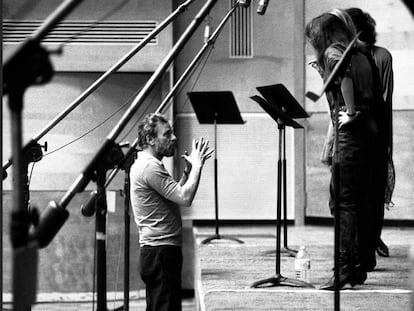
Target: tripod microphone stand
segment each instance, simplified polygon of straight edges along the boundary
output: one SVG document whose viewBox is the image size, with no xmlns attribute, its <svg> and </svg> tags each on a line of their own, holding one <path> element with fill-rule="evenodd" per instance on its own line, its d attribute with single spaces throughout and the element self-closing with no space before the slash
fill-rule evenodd
<svg viewBox="0 0 414 311">
<path fill-rule="evenodd" d="M 232 92 L 228 91 L 219 91 L 215 92 L 192 92 L 188 93 L 191 102 L 200 124 L 214 124 L 214 175 L 214 187 L 215 209 L 215 233 L 214 235 L 203 240 L 201 244 L 207 244 L 214 240 L 221 240 L 223 239 L 232 240 L 239 243 L 245 243 L 237 238 L 227 235 L 221 235 L 219 232 L 219 219 L 218 215 L 219 211 L 218 204 L 218 170 L 217 147 L 217 124 L 244 124 Z"/>
<path fill-rule="evenodd" d="M 102 214 L 106 217 L 106 201 L 104 191 L 108 186 L 115 176 L 117 172 L 121 169 L 125 171 L 124 184 L 124 226 L 125 230 L 124 239 L 124 305 L 112 310 L 115 311 L 129 311 L 129 286 L 130 240 L 130 201 L 129 194 L 130 184 L 129 175 L 130 169 L 135 159 L 137 151 L 136 147 L 137 141 L 134 141 L 124 156 L 120 153 L 116 154 L 115 151 L 120 152 L 115 149 L 112 153 L 114 156 L 118 158 L 113 164 L 117 164 L 117 167 L 114 169 L 106 180 L 101 180 L 99 183 L 100 188 L 92 192 L 89 199 L 81 206 L 80 210 L 83 216 L 88 217 L 92 216 L 96 212 Z M 106 261 L 96 258 L 98 270 L 102 275 L 97 277 L 102 283 L 106 284 L 106 271 L 103 270 L 106 265 Z M 98 300 L 103 307 L 98 307 L 99 310 L 106 307 L 106 287 L 102 288 L 98 287 Z M 96 234 L 97 238 L 96 237 L 97 252 L 100 252 L 106 256 L 104 245 L 99 244 L 98 234 Z M 96 226 L 102 228 L 101 231 L 105 230 L 101 216 L 96 215 Z M 125 147 L 129 145 L 128 143 L 119 145 L 116 147 Z M 109 164 L 108 169 L 114 166 Z M 101 198 L 99 203 L 99 193 Z M 104 182 L 103 186 L 100 185 Z"/>
<path fill-rule="evenodd" d="M 292 115 L 303 117 L 309 116 L 290 94 L 284 86 L 281 84 L 267 87 L 272 91 L 271 103 L 257 95 L 250 97 L 255 101 L 277 122 L 279 135 L 279 145 L 277 167 L 277 200 L 276 223 L 276 272 L 274 276 L 254 282 L 250 287 L 257 288 L 269 283 L 272 286 L 283 286 L 302 287 L 313 288 L 313 285 L 301 280 L 293 279 L 284 277 L 281 273 L 280 263 L 281 245 L 281 224 L 282 202 L 282 195 L 284 206 L 286 203 L 286 166 L 285 143 L 285 132 L 286 126 L 290 126 L 295 129 L 303 127 L 291 118 L 291 116 L 287 114 L 289 110 Z M 277 107 L 280 100 L 282 103 L 281 108 Z M 287 109 L 287 104 L 292 109 Z M 279 99 L 276 102 L 275 98 Z"/>
<path fill-rule="evenodd" d="M 49 15 L 45 21 L 20 45 L 14 51 L 4 62 L 2 87 L 4 95 L 7 95 L 11 118 L 12 148 L 12 158 L 15 164 L 13 175 L 13 205 L 11 215 L 10 234 L 12 250 L 12 279 L 13 311 L 30 310 L 32 303 L 36 301 L 37 281 L 38 248 L 47 245 L 48 234 L 39 234 L 39 228 L 43 228 L 44 217 L 34 217 L 28 206 L 29 191 L 27 181 L 27 157 L 32 155 L 28 147 L 24 154 L 21 149 L 22 143 L 22 114 L 24 103 L 24 94 L 27 88 L 36 84 L 44 84 L 50 81 L 54 73 L 52 64 L 49 59 L 49 53 L 40 44 L 41 40 L 62 20 L 79 4 L 80 0 L 67 0 Z M 55 224 L 65 220 L 68 215 L 67 211 L 47 208 L 44 213 L 51 221 L 55 216 Z M 40 144 L 36 148 L 34 159 L 38 159 L 37 152 L 41 158 Z M 2 172 L 3 180 L 7 175 L 4 167 Z M 34 234 L 28 231 L 35 226 Z"/>
</svg>

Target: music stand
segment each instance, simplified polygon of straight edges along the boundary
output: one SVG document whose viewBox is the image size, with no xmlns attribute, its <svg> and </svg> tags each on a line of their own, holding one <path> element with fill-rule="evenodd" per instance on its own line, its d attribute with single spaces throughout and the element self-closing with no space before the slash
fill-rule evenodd
<svg viewBox="0 0 414 311">
<path fill-rule="evenodd" d="M 299 104 L 296 100 L 283 84 L 276 84 L 274 85 L 262 86 L 256 88 L 267 101 L 277 108 L 276 115 L 283 113 L 283 118 L 286 125 L 295 128 L 304 128 L 292 119 L 299 118 L 306 118 L 310 116 L 307 113 Z M 283 176 L 282 174 L 283 194 L 283 243 L 284 251 L 292 257 L 296 256 L 297 251 L 288 247 L 287 215 L 286 176 L 286 165 L 285 142 L 285 132 L 284 128 L 282 132 L 283 138 L 282 168 Z M 278 122 L 276 117 L 275 121 Z"/>
<path fill-rule="evenodd" d="M 285 147 L 285 127 L 289 126 L 293 128 L 303 128 L 300 124 L 293 120 L 291 116 L 287 114 L 287 112 L 296 117 L 303 117 L 308 115 L 283 85 L 279 84 L 277 85 L 261 88 L 257 88 L 263 95 L 266 94 L 270 102 L 263 98 L 257 95 L 250 97 L 255 101 L 277 122 L 279 133 L 279 150 L 277 166 L 278 170 L 277 179 L 277 204 L 276 227 L 276 274 L 272 277 L 254 282 L 251 286 L 255 288 L 268 283 L 272 286 L 277 286 L 281 285 L 297 287 L 304 287 L 313 288 L 313 285 L 301 280 L 287 278 L 281 275 L 280 266 L 281 238 L 280 240 L 281 228 L 282 190 L 283 194 L 284 205 L 286 205 L 286 170 Z M 281 158 L 283 154 L 284 159 Z"/>
<path fill-rule="evenodd" d="M 205 92 L 189 92 L 188 95 L 200 124 L 214 124 L 214 183 L 215 205 L 215 233 L 214 235 L 203 240 L 201 244 L 206 244 L 214 240 L 226 239 L 235 241 L 239 243 L 245 243 L 236 237 L 220 235 L 219 231 L 218 208 L 218 173 L 217 126 L 219 124 L 244 124 L 234 97 L 232 91 L 207 91 Z"/>
</svg>

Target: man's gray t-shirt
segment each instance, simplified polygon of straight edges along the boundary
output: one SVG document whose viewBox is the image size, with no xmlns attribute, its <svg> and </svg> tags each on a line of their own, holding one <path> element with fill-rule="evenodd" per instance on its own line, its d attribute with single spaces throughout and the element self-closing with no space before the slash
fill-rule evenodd
<svg viewBox="0 0 414 311">
<path fill-rule="evenodd" d="M 131 167 L 130 174 L 130 179 L 131 187 L 130 191 L 131 203 L 135 221 L 138 227 L 139 233 L 139 240 L 140 246 L 148 246 L 171 245 L 181 246 L 182 242 L 182 221 L 179 206 L 175 202 L 179 202 L 178 190 L 180 186 L 170 175 L 160 160 L 145 152 L 139 152 L 137 159 Z"/>
</svg>

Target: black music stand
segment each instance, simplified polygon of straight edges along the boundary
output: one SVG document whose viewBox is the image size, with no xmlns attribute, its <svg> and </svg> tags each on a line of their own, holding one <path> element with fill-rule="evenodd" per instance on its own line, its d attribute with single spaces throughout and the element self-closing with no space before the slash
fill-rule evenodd
<svg viewBox="0 0 414 311">
<path fill-rule="evenodd" d="M 297 118 L 302 117 L 307 117 L 308 115 L 284 86 L 280 84 L 269 86 L 256 88 L 265 96 L 266 94 L 266 99 L 256 95 L 250 98 L 255 101 L 277 122 L 279 133 L 279 150 L 277 166 L 278 167 L 277 182 L 277 204 L 276 227 L 276 274 L 272 277 L 254 282 L 251 286 L 255 288 L 268 283 L 272 286 L 283 286 L 304 287 L 313 288 L 313 285 L 301 280 L 287 278 L 281 275 L 280 267 L 281 239 L 281 220 L 282 198 L 282 193 L 285 207 L 286 209 L 286 169 L 285 146 L 285 127 L 289 126 L 296 129 L 304 127 L 292 119 L 291 115 Z M 282 160 L 282 154 L 284 158 Z"/>
<path fill-rule="evenodd" d="M 244 124 L 234 97 L 232 91 L 208 91 L 206 92 L 189 92 L 188 95 L 200 124 L 214 124 L 214 181 L 215 203 L 215 233 L 214 235 L 203 240 L 201 244 L 206 244 L 214 240 L 226 239 L 235 241 L 239 243 L 245 243 L 242 241 L 234 237 L 226 235 L 219 235 L 218 205 L 218 179 L 217 166 L 218 162 L 217 157 L 218 152 L 217 147 L 217 124 Z"/>
<path fill-rule="evenodd" d="M 267 102 L 277 107 L 278 111 L 284 113 L 284 118 L 287 126 L 291 126 L 293 128 L 304 128 L 293 120 L 289 120 L 287 119 L 304 118 L 310 117 L 309 116 L 283 84 L 274 84 L 276 85 L 271 85 L 259 87 L 257 89 Z M 287 215 L 286 175 L 286 171 L 285 134 L 284 128 L 281 133 L 283 137 L 282 169 L 283 175 L 282 174 L 283 193 L 283 250 L 290 256 L 295 258 L 297 251 L 288 247 Z M 274 120 L 278 123 L 277 119 Z"/>
</svg>

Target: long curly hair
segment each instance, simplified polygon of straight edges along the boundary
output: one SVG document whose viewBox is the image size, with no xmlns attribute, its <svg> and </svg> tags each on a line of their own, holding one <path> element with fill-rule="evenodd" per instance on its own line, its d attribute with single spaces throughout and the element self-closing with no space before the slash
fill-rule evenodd
<svg viewBox="0 0 414 311">
<path fill-rule="evenodd" d="M 349 15 L 343 10 L 336 9 L 330 12 L 324 13 L 312 19 L 305 27 L 305 35 L 308 39 L 310 44 L 315 48 L 316 56 L 319 66 L 325 71 L 325 65 L 323 60 L 326 49 L 333 44 L 339 43 L 345 46 L 348 45 L 355 35 L 355 28 Z"/>
</svg>

